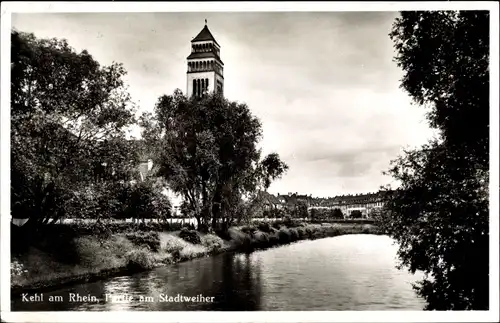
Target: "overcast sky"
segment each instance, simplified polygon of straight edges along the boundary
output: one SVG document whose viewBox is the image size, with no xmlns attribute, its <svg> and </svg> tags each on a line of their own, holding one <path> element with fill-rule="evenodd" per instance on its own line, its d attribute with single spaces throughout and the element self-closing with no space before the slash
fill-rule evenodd
<svg viewBox="0 0 500 323">
<path fill-rule="evenodd" d="M 392 60 L 394 54 L 391 40 L 387 37 L 397 12 L 247 13 L 118 13 L 60 14 L 12 14 L 12 26 L 22 31 L 34 32 L 37 37 L 66 38 L 71 46 L 78 50 L 86 49 L 102 64 L 107 65 L 114 61 L 123 63 L 128 73 L 126 77 L 132 97 L 143 111 L 152 110 L 158 97 L 163 94 L 170 94 L 177 88 L 186 91 L 186 58 L 190 51 L 190 42 L 204 26 L 204 19 L 221 48 L 221 57 L 224 63 L 225 94 L 229 99 L 247 103 L 251 110 L 262 121 L 264 137 L 261 143 L 264 153 L 277 151 L 290 168 L 286 175 L 271 186 L 270 193 L 296 192 L 318 196 L 363 193 L 378 190 L 379 186 L 391 182 L 391 178 L 383 176 L 381 172 L 387 169 L 391 160 L 397 157 L 402 147 L 415 147 L 425 142 L 432 134 L 424 117 L 425 109 L 411 105 L 411 99 L 398 87 L 402 72 Z"/>
</svg>

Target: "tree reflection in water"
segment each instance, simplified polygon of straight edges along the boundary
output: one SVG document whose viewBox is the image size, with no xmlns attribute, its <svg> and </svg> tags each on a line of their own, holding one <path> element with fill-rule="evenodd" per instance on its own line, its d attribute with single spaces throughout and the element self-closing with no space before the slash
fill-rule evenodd
<svg viewBox="0 0 500 323">
<path fill-rule="evenodd" d="M 232 255 L 226 254 L 223 258 L 223 274 L 225 278 L 216 297 L 220 302 L 215 310 L 239 311 L 244 310 L 248 311 L 253 310 L 260 310 L 261 293 L 260 266 L 252 261 L 252 255 L 248 254 L 236 254 Z"/>
</svg>

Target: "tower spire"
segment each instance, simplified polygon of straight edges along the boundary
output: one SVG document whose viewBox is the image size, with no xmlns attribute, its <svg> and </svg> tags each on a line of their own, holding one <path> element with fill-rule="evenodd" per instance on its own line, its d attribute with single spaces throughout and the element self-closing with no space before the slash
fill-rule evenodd
<svg viewBox="0 0 500 323">
<path fill-rule="evenodd" d="M 207 19 L 205 19 L 205 27 L 207 24 Z"/>
</svg>

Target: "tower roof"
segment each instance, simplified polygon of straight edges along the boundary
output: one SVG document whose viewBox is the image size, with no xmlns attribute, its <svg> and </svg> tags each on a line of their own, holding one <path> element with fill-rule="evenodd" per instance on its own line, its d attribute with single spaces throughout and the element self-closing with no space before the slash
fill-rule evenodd
<svg viewBox="0 0 500 323">
<path fill-rule="evenodd" d="M 212 41 L 216 43 L 216 44 L 220 46 L 215 39 L 209 30 L 206 24 L 203 29 L 200 32 L 191 42 L 206 41 Z"/>
</svg>

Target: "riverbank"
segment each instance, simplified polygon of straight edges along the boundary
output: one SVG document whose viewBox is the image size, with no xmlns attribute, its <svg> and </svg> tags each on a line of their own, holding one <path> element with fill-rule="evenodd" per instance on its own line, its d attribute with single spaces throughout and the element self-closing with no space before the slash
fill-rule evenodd
<svg viewBox="0 0 500 323">
<path fill-rule="evenodd" d="M 69 242 L 70 246 L 58 249 L 44 250 L 32 247 L 22 255 L 13 256 L 12 260 L 14 271 L 11 275 L 11 296 L 16 297 L 25 292 L 48 290 L 69 284 L 93 281 L 113 276 L 129 274 L 223 252 L 230 251 L 250 252 L 257 249 L 263 249 L 286 244 L 301 240 L 322 238 L 348 234 L 379 234 L 377 228 L 372 225 L 348 224 L 310 224 L 293 227 L 282 226 L 278 229 L 266 223 L 262 223 L 257 226 L 231 227 L 222 238 L 214 234 L 201 234 L 190 230 L 190 234 L 198 236 L 200 240 L 192 243 L 180 238 L 180 232 L 133 232 L 113 234 L 103 241 L 93 236 L 76 237 Z"/>
</svg>

